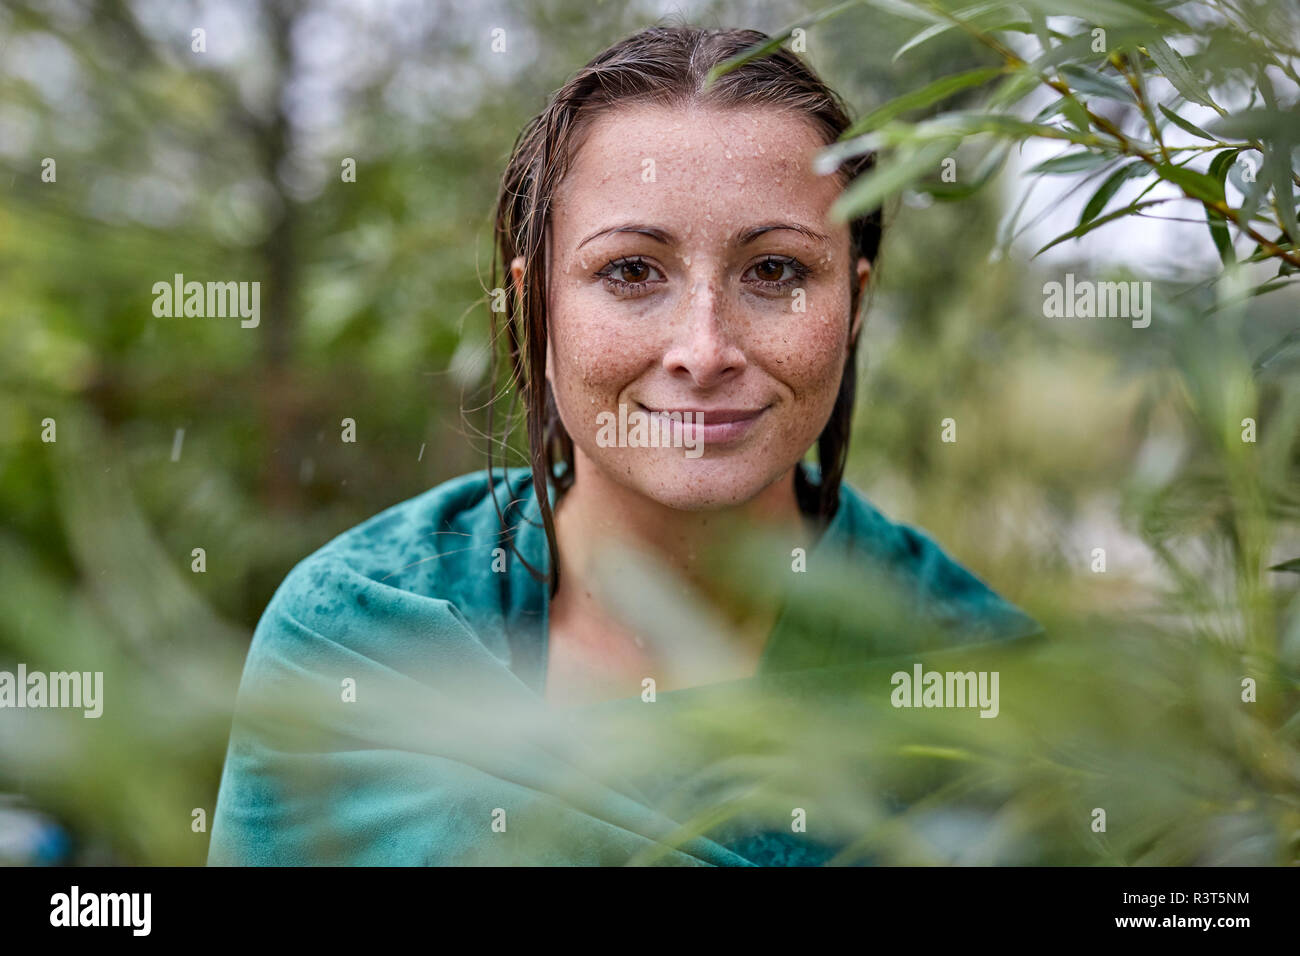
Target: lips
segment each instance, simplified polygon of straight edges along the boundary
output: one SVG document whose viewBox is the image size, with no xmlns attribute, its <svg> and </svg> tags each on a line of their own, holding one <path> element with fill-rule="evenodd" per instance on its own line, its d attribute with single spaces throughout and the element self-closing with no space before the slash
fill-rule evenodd
<svg viewBox="0 0 1300 956">
<path fill-rule="evenodd" d="M 745 422 L 758 417 L 765 409 L 714 408 L 672 407 L 657 408 L 643 405 L 644 409 L 653 414 L 662 414 L 681 413 L 684 420 L 701 421 L 706 424 L 721 424 Z M 690 419 L 685 418 L 690 414 Z"/>
<path fill-rule="evenodd" d="M 719 446 L 736 442 L 745 436 L 770 406 L 758 408 L 686 407 L 682 406 L 655 408 L 638 403 L 643 411 L 651 415 L 667 416 L 677 414 L 680 418 L 667 418 L 675 443 L 683 440 L 704 445 Z"/>
</svg>

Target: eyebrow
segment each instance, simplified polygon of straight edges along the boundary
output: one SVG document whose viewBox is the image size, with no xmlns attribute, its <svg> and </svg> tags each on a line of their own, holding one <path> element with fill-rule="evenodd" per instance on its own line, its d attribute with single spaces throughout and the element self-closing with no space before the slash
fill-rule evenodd
<svg viewBox="0 0 1300 956">
<path fill-rule="evenodd" d="M 768 232 L 782 230 L 794 231 L 805 236 L 810 239 L 824 242 L 830 240 L 828 236 L 809 227 L 798 223 L 788 222 L 773 222 L 754 227 L 743 232 L 738 237 L 738 244 L 743 245 L 748 243 Z"/>
<path fill-rule="evenodd" d="M 771 222 L 749 228 L 736 235 L 736 244 L 742 246 L 768 232 L 782 230 L 794 231 L 815 241 L 829 241 L 828 236 L 802 224 L 791 222 Z M 626 233 L 642 234 L 666 245 L 674 241 L 672 234 L 656 227 L 637 224 L 626 224 L 599 230 L 583 239 L 576 248 L 580 248 L 590 242 L 602 236 L 613 234 Z"/>
</svg>

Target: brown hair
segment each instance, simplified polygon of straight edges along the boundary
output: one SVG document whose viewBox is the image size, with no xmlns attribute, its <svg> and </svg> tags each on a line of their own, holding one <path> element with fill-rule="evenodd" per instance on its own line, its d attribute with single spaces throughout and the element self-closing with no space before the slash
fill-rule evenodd
<svg viewBox="0 0 1300 956">
<path fill-rule="evenodd" d="M 547 333 L 544 254 L 553 194 L 571 164 L 588 123 L 611 105 L 638 102 L 682 107 L 693 103 L 728 108 L 759 106 L 784 108 L 805 115 L 831 144 L 851 123 L 842 101 L 796 54 L 779 47 L 726 73 L 705 89 L 709 70 L 771 38 L 753 30 L 712 30 L 678 26 L 655 26 L 629 36 L 600 53 L 557 91 L 545 108 L 522 129 L 504 173 L 496 206 L 495 237 L 499 261 L 493 261 L 493 286 L 503 290 L 512 388 L 516 385 L 524 407 L 533 485 L 549 545 L 551 595 L 559 584 L 558 554 L 547 480 L 562 494 L 573 481 L 573 442 L 563 426 L 545 372 Z M 796 468 L 796 489 L 802 507 L 826 523 L 835 514 L 847 453 L 856 387 L 856 338 L 850 345 L 837 400 L 817 443 L 821 481 L 812 487 Z M 850 222 L 851 263 L 862 257 L 874 264 L 882 234 L 880 209 Z M 870 153 L 847 159 L 838 171 L 846 183 L 873 165 Z M 517 256 L 524 260 L 522 297 L 510 280 L 510 265 Z M 493 383 L 497 380 L 496 351 L 499 329 L 492 313 Z M 851 316 L 859 309 L 859 285 L 852 280 Z M 491 444 L 487 472 L 495 501 Z M 543 574 L 520 556 L 521 561 L 539 581 Z M 492 438 L 493 403 L 489 403 L 488 438 Z M 567 465 L 561 474 L 554 472 L 558 460 Z M 513 535 L 503 530 L 513 549 Z"/>
</svg>

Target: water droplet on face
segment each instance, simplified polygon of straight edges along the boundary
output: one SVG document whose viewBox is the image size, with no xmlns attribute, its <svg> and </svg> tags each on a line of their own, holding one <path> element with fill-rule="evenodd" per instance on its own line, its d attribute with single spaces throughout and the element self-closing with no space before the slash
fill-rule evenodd
<svg viewBox="0 0 1300 956">
<path fill-rule="evenodd" d="M 730 150 L 727 150 L 723 152 L 726 159 L 730 159 L 732 158 L 732 154 Z"/>
<path fill-rule="evenodd" d="M 735 180 L 737 184 L 744 184 L 745 180 L 744 176 L 737 172 Z"/>
<path fill-rule="evenodd" d="M 689 267 L 691 263 L 691 256 L 683 256 L 683 261 L 685 265 Z"/>
</svg>

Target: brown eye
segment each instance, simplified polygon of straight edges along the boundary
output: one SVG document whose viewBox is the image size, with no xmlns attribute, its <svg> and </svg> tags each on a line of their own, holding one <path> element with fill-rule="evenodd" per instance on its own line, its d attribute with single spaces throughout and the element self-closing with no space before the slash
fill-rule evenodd
<svg viewBox="0 0 1300 956">
<path fill-rule="evenodd" d="M 768 293 L 783 292 L 809 275 L 811 271 L 796 259 L 782 256 L 770 256 L 760 260 L 750 267 L 742 277 L 742 281 L 748 283 L 757 291 Z"/>
<path fill-rule="evenodd" d="M 610 262 L 595 275 L 601 279 L 606 289 L 616 296 L 640 296 L 653 292 L 657 286 L 665 282 L 666 278 L 659 269 L 650 263 L 638 258 L 626 258 Z"/>
<path fill-rule="evenodd" d="M 635 261 L 622 263 L 620 267 L 623 272 L 622 278 L 626 281 L 635 283 L 648 280 L 650 276 L 650 269 L 648 265 L 643 262 Z"/>
</svg>

